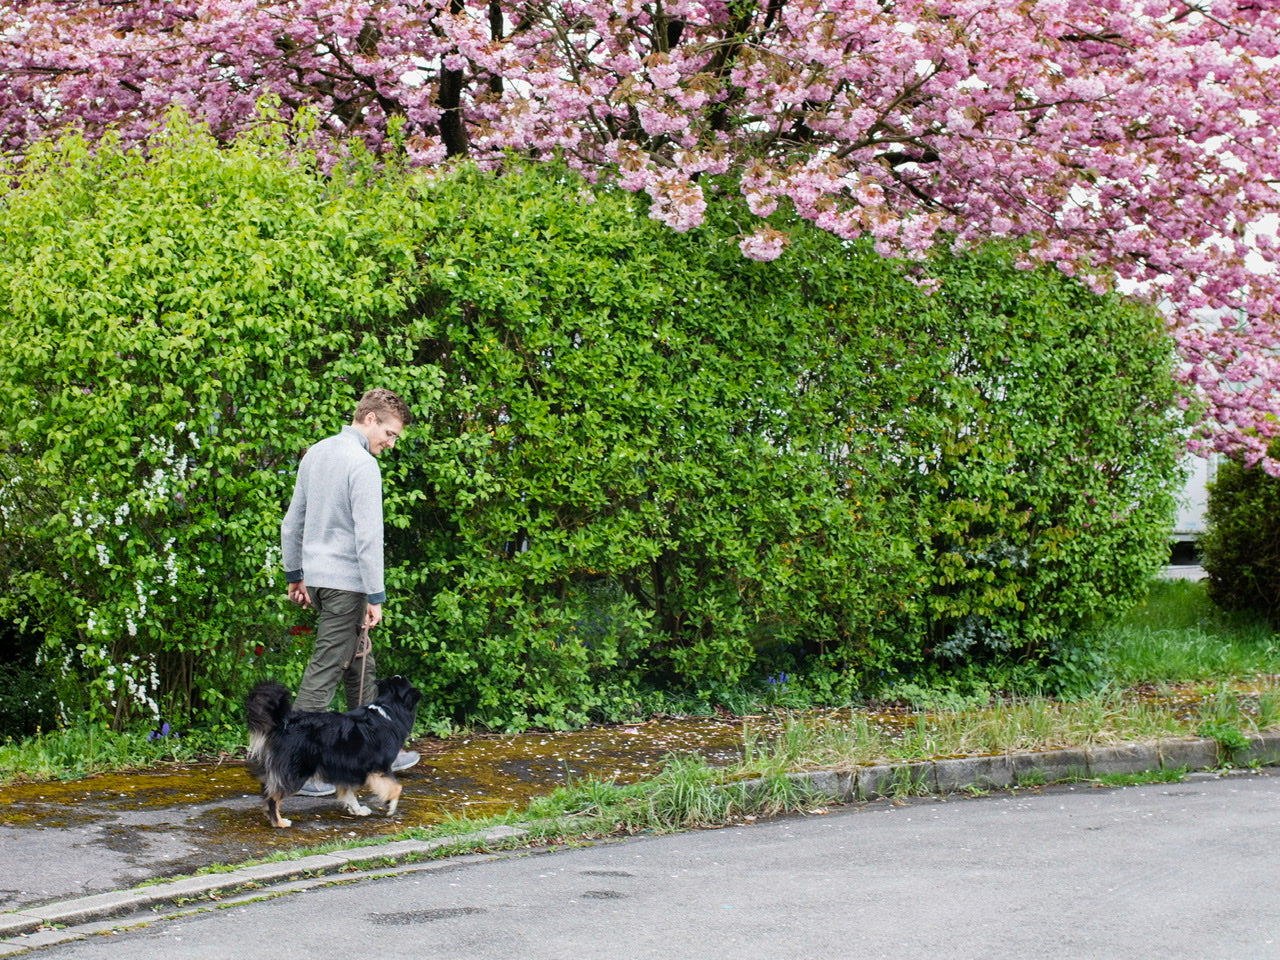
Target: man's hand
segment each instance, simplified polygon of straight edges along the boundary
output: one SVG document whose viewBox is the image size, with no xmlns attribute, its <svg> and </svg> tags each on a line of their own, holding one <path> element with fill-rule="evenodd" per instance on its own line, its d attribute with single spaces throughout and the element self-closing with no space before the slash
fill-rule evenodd
<svg viewBox="0 0 1280 960">
<path fill-rule="evenodd" d="M 291 601 L 307 608 L 311 606 L 311 601 L 307 590 L 303 581 L 288 583 L 288 596 Z"/>
<path fill-rule="evenodd" d="M 372 628 L 379 624 L 382 618 L 382 604 L 367 604 L 364 625 L 365 628 Z"/>
</svg>

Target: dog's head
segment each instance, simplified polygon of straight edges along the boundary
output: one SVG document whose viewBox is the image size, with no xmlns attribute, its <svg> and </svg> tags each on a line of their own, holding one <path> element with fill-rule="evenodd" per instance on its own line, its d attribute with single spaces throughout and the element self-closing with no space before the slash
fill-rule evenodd
<svg viewBox="0 0 1280 960">
<path fill-rule="evenodd" d="M 377 679 L 378 697 L 379 701 L 389 700 L 402 706 L 411 711 L 415 711 L 422 697 L 422 693 L 408 680 L 400 675 L 387 678 Z"/>
</svg>

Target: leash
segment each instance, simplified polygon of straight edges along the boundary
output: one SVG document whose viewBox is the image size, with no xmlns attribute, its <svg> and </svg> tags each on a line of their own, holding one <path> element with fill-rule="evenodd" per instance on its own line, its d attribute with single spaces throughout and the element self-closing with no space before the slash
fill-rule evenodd
<svg viewBox="0 0 1280 960">
<path fill-rule="evenodd" d="M 363 706 L 364 686 L 368 655 L 371 651 L 371 639 L 368 627 L 362 627 L 357 642 L 353 658 L 358 658 L 361 662 L 359 692 L 360 703 L 355 706 Z"/>
</svg>

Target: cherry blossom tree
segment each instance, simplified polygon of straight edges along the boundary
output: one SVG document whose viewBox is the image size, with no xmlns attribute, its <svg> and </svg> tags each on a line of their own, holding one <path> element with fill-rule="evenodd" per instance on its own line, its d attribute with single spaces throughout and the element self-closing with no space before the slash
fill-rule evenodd
<svg viewBox="0 0 1280 960">
<path fill-rule="evenodd" d="M 269 95 L 286 115 L 311 106 L 335 152 L 351 137 L 430 166 L 464 155 L 483 165 L 561 155 L 588 174 L 650 196 L 650 214 L 678 231 L 694 229 L 724 183 L 741 192 L 755 221 L 742 224 L 741 251 L 763 261 L 785 254 L 785 217 L 799 216 L 842 237 L 871 235 L 885 255 L 920 256 L 937 242 L 967 244 L 991 237 L 1025 237 L 1029 258 L 1048 261 L 1100 288 L 1126 283 L 1165 305 L 1184 361 L 1183 374 L 1208 404 L 1195 448 L 1230 451 L 1280 474 L 1265 454 L 1268 437 L 1280 431 L 1280 338 L 1277 334 L 1280 110 L 1271 76 L 1280 48 L 1280 2 L 1259 0 L 425 0 L 0 0 L 0 147 L 12 153 L 67 125 L 142 139 L 171 104 L 181 104 L 229 139 L 262 120 L 256 104 Z"/>
</svg>

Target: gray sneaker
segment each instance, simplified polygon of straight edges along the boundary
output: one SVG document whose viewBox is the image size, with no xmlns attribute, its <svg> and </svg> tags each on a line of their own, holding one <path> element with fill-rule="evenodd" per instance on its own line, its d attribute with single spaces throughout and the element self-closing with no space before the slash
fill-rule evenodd
<svg viewBox="0 0 1280 960">
<path fill-rule="evenodd" d="M 399 772 L 407 769 L 413 766 L 419 761 L 420 757 L 419 753 L 412 751 L 400 751 L 392 765 L 391 770 L 394 772 Z"/>
<path fill-rule="evenodd" d="M 314 777 L 305 782 L 301 788 L 297 791 L 297 795 L 305 797 L 323 797 L 331 795 L 335 793 L 335 787 L 331 784 Z"/>
</svg>

